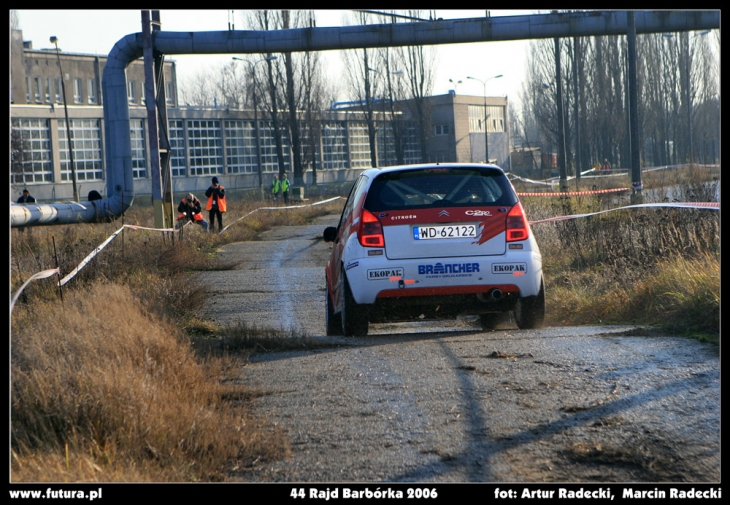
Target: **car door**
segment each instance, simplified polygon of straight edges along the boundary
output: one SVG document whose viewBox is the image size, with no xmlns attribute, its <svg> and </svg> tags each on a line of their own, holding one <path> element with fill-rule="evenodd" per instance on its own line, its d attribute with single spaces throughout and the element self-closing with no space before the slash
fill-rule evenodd
<svg viewBox="0 0 730 505">
<path fill-rule="evenodd" d="M 348 259 L 343 257 L 343 252 L 346 244 L 350 236 L 357 228 L 353 226 L 353 219 L 360 214 L 356 210 L 357 201 L 362 203 L 362 196 L 367 184 L 369 178 L 362 174 L 353 185 L 346 202 L 337 228 L 337 233 L 328 265 L 328 273 L 335 311 L 341 306 L 342 294 L 342 271 L 341 264 Z"/>
</svg>

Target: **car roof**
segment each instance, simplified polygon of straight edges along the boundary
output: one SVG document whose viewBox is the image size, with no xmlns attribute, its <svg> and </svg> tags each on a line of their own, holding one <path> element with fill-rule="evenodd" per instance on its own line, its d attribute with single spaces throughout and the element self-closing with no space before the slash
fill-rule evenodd
<svg viewBox="0 0 730 505">
<path fill-rule="evenodd" d="M 477 168 L 481 169 L 485 168 L 496 169 L 503 171 L 499 166 L 493 164 L 475 163 L 460 163 L 451 162 L 447 163 L 428 163 L 379 167 L 367 169 L 362 173 L 370 174 L 391 172 L 395 172 L 405 170 L 437 168 Z"/>
</svg>

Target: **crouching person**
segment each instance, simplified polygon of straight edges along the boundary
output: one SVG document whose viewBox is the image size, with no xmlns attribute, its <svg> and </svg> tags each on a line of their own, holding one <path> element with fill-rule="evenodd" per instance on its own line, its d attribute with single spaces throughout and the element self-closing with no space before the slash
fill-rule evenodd
<svg viewBox="0 0 730 505">
<path fill-rule="evenodd" d="M 175 228 L 178 229 L 185 225 L 189 221 L 191 221 L 202 226 L 205 232 L 208 232 L 209 224 L 203 217 L 201 203 L 192 193 L 188 193 L 185 198 L 183 198 L 178 207 L 179 214 Z"/>
</svg>

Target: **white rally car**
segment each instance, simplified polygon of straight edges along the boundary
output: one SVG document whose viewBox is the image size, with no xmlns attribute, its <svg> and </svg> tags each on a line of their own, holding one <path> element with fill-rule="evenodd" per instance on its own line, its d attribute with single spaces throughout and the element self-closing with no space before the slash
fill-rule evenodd
<svg viewBox="0 0 730 505">
<path fill-rule="evenodd" d="M 326 326 L 328 335 L 366 336 L 370 323 L 416 321 L 454 318 L 459 315 L 479 315 L 483 329 L 490 329 L 500 321 L 502 313 L 512 311 L 520 329 L 536 328 L 542 325 L 545 312 L 545 299 L 541 255 L 515 191 L 502 169 L 494 165 L 438 163 L 368 169 L 354 183 L 344 207 L 338 226 L 325 229 L 323 239 L 334 244 L 326 268 Z"/>
</svg>

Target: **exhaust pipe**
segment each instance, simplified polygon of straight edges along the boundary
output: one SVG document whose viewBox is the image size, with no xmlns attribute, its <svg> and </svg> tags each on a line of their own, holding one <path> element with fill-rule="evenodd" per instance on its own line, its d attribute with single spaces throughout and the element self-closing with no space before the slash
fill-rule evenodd
<svg viewBox="0 0 730 505">
<path fill-rule="evenodd" d="M 489 303 L 487 302 L 493 301 L 500 300 L 503 295 L 502 291 L 496 288 L 491 290 L 487 294 L 481 293 L 477 293 L 477 298 L 482 302 Z"/>
</svg>

